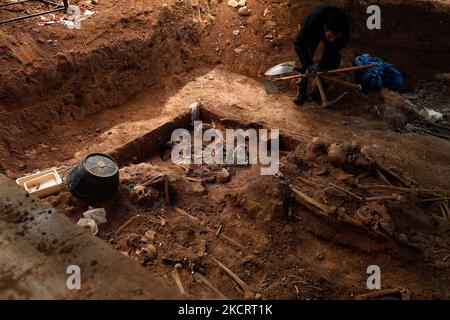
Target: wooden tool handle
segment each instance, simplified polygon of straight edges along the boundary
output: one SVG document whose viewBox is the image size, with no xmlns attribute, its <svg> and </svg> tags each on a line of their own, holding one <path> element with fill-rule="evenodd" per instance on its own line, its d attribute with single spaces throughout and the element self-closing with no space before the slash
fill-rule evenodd
<svg viewBox="0 0 450 320">
<path fill-rule="evenodd" d="M 368 65 L 358 66 L 343 68 L 332 70 L 327 71 L 323 72 L 318 72 L 318 74 L 331 74 L 344 72 L 360 70 L 368 69 L 377 66 L 374 64 L 370 64 Z"/>
<path fill-rule="evenodd" d="M 328 81 L 336 84 L 337 85 L 347 88 L 355 90 L 360 90 L 362 89 L 360 85 L 355 84 L 338 79 L 321 74 L 320 77 Z"/>
<path fill-rule="evenodd" d="M 323 75 L 339 73 L 344 72 L 360 70 L 367 69 L 371 68 L 375 66 L 375 64 L 368 64 L 370 65 L 357 66 L 344 68 L 326 71 L 321 72 L 317 72 L 318 75 Z M 280 81 L 293 79 L 302 78 L 309 78 L 310 76 L 311 75 L 303 74 L 297 74 L 299 75 L 295 75 L 289 76 L 276 78 L 271 80 L 272 81 Z"/>
<path fill-rule="evenodd" d="M 305 78 L 308 76 L 304 74 L 297 74 L 299 75 L 295 75 L 283 77 L 276 78 L 271 80 L 272 81 L 280 81 L 294 79 L 301 78 Z"/>
</svg>

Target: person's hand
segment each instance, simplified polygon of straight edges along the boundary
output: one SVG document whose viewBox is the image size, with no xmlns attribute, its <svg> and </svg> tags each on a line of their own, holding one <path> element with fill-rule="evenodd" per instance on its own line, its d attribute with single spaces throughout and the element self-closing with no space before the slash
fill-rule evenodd
<svg viewBox="0 0 450 320">
<path fill-rule="evenodd" d="M 310 76 L 314 76 L 316 74 L 317 70 L 317 66 L 313 64 L 314 65 L 309 66 L 306 70 L 306 74 Z"/>
</svg>

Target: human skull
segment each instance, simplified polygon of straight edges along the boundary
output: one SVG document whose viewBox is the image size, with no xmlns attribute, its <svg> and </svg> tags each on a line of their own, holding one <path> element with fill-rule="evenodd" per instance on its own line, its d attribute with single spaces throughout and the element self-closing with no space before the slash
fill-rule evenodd
<svg viewBox="0 0 450 320">
<path fill-rule="evenodd" d="M 131 194 L 131 201 L 135 204 L 149 204 L 152 200 L 152 194 L 150 190 L 144 186 L 140 185 L 136 185 L 132 191 Z"/>
</svg>

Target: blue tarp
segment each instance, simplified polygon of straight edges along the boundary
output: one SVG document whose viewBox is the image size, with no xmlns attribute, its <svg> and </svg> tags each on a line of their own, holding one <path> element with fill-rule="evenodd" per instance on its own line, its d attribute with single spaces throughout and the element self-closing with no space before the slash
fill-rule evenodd
<svg viewBox="0 0 450 320">
<path fill-rule="evenodd" d="M 383 86 L 389 89 L 396 90 L 401 88 L 403 84 L 404 78 L 400 71 L 393 65 L 385 61 L 384 59 L 366 54 L 358 55 L 354 60 L 354 64 L 358 66 L 370 64 L 374 64 L 377 66 L 366 70 L 358 71 L 356 74 L 356 81 L 362 86 L 364 90 L 378 90 Z"/>
</svg>

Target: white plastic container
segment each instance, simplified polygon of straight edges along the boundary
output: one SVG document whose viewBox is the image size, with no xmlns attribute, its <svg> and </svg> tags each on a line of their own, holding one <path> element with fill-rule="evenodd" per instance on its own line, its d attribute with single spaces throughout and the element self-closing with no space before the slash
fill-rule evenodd
<svg viewBox="0 0 450 320">
<path fill-rule="evenodd" d="M 21 186 L 29 193 L 37 196 L 41 198 L 52 194 L 57 193 L 62 189 L 62 180 L 56 170 L 53 169 L 42 172 L 39 172 L 28 176 L 22 177 L 16 180 L 16 183 Z"/>
</svg>

